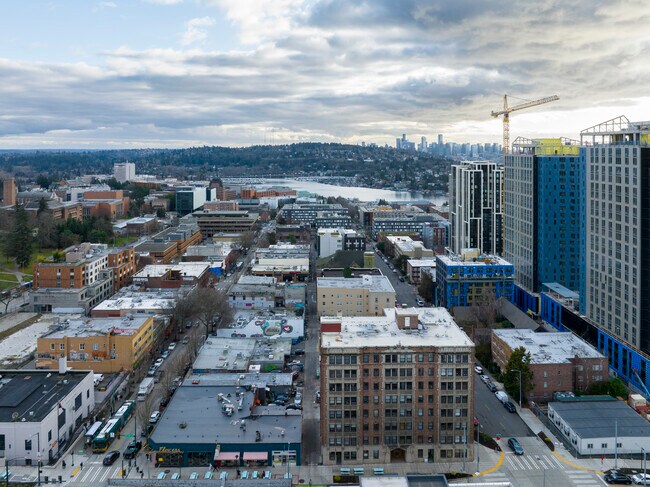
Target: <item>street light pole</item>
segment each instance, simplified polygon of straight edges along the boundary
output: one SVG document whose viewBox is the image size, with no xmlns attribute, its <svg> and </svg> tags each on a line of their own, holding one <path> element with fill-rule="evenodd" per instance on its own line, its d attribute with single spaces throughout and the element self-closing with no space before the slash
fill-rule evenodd
<svg viewBox="0 0 650 487">
<path fill-rule="evenodd" d="M 478 473 L 480 470 L 479 464 L 480 464 L 479 452 L 480 432 L 480 422 L 477 418 L 475 421 L 476 431 L 476 448 L 475 446 L 476 453 L 476 457 L 477 465 L 476 472 Z"/>
<path fill-rule="evenodd" d="M 463 437 L 464 448 L 463 465 L 463 472 L 467 471 L 466 470 L 467 449 L 467 423 L 464 423 L 463 428 L 464 432 Z"/>
<path fill-rule="evenodd" d="M 519 403 L 520 409 L 522 406 L 522 371 L 519 369 L 511 369 L 511 372 L 518 372 L 519 374 Z"/>
<path fill-rule="evenodd" d="M 615 422 L 615 460 L 614 469 L 618 468 L 617 467 L 618 453 L 618 443 L 617 424 L 617 419 Z"/>
</svg>

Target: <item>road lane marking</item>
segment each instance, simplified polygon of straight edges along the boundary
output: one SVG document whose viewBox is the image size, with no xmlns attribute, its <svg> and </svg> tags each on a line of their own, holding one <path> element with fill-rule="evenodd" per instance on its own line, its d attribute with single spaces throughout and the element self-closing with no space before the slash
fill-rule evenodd
<svg viewBox="0 0 650 487">
<path fill-rule="evenodd" d="M 479 473 L 474 474 L 474 476 L 479 476 L 489 474 L 494 472 L 498 470 L 501 466 L 503 462 L 505 456 L 504 452 L 500 452 L 499 458 L 496 464 L 491 468 L 482 472 L 477 472 Z"/>
<path fill-rule="evenodd" d="M 599 475 L 604 475 L 604 472 L 586 467 L 584 467 L 574 463 L 563 457 L 556 452 L 552 452 L 554 456 L 560 460 L 561 461 L 577 469 L 586 471 L 593 472 Z"/>
</svg>

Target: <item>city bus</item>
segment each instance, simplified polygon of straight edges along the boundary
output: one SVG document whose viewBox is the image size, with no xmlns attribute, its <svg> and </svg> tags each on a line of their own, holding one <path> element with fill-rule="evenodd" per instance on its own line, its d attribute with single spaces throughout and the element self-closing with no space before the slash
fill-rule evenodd
<svg viewBox="0 0 650 487">
<path fill-rule="evenodd" d="M 93 453 L 102 453 L 107 451 L 109 446 L 129 420 L 135 409 L 135 401 L 126 401 L 118 410 L 93 439 L 92 444 Z"/>
<path fill-rule="evenodd" d="M 85 445 L 90 446 L 92 442 L 95 437 L 99 432 L 103 426 L 103 422 L 97 421 L 89 427 L 84 436 L 84 441 Z"/>
</svg>

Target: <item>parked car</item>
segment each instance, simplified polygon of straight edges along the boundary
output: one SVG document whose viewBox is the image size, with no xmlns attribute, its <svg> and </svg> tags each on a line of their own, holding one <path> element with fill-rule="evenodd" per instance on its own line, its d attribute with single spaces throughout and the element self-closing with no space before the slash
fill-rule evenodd
<svg viewBox="0 0 650 487">
<path fill-rule="evenodd" d="M 176 343 L 175 342 L 171 342 L 168 347 L 169 352 L 171 352 L 175 349 L 176 345 Z"/>
<path fill-rule="evenodd" d="M 161 357 L 163 359 L 165 359 L 169 357 L 169 352 L 170 351 L 166 350 L 162 352 Z"/>
<path fill-rule="evenodd" d="M 477 374 L 482 375 L 484 371 L 482 367 L 477 365 L 474 369 Z"/>
<path fill-rule="evenodd" d="M 508 440 L 508 444 L 515 454 L 516 455 L 523 455 L 524 451 L 520 444 L 516 438 L 511 438 Z"/>
<path fill-rule="evenodd" d="M 503 403 L 509 402 L 507 394 L 503 391 L 496 391 L 495 394 L 495 396 Z"/>
<path fill-rule="evenodd" d="M 109 451 L 105 456 L 102 462 L 104 466 L 109 466 L 113 464 L 119 457 L 120 456 L 120 452 L 116 450 L 112 450 L 114 451 Z"/>
<path fill-rule="evenodd" d="M 641 485 L 650 485 L 650 474 L 639 473 L 639 474 L 634 475 L 632 476 L 632 480 L 634 484 Z"/>
<path fill-rule="evenodd" d="M 147 376 L 152 377 L 156 374 L 157 368 L 158 367 L 153 366 L 148 370 L 147 375 Z"/>
<path fill-rule="evenodd" d="M 189 343 L 189 339 L 188 337 L 184 337 L 182 341 L 182 344 L 187 344 Z"/>
<path fill-rule="evenodd" d="M 479 376 L 482 382 L 487 384 L 490 380 L 490 379 L 487 375 L 483 375 L 483 374 Z"/>
<path fill-rule="evenodd" d="M 304 355 L 305 353 L 306 352 L 302 349 L 298 349 L 294 351 L 294 355 L 298 356 L 299 355 Z"/>
<path fill-rule="evenodd" d="M 163 358 L 159 358 L 154 362 L 154 366 L 156 367 L 160 367 L 163 364 L 164 360 Z"/>
<path fill-rule="evenodd" d="M 299 405 L 294 404 L 290 404 L 284 407 L 286 408 L 284 409 L 289 410 L 302 410 L 302 407 Z"/>
<path fill-rule="evenodd" d="M 303 365 L 301 361 L 299 360 L 294 360 L 286 364 L 290 367 L 295 366 L 301 366 Z"/>
<path fill-rule="evenodd" d="M 301 392 L 297 392 L 294 399 L 294 404 L 297 406 L 301 406 L 302 402 L 302 394 Z"/>
<path fill-rule="evenodd" d="M 488 388 L 491 392 L 496 392 L 498 390 L 497 386 L 493 383 L 491 382 L 489 382 L 486 384 Z"/>
<path fill-rule="evenodd" d="M 613 470 L 605 475 L 604 478 L 605 481 L 610 484 L 632 484 L 632 478 L 615 470 Z"/>
<path fill-rule="evenodd" d="M 161 412 L 159 411 L 154 411 L 151 415 L 149 421 L 150 424 L 156 424 L 160 418 L 161 416 Z"/>
<path fill-rule="evenodd" d="M 504 406 L 508 412 L 512 413 L 516 413 L 516 408 L 514 404 L 512 402 L 508 401 L 509 402 L 504 403 Z"/>
</svg>

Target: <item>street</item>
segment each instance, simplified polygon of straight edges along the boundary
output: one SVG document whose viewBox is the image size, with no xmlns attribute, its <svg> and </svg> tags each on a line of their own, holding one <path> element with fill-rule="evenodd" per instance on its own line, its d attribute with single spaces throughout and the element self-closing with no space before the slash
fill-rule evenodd
<svg viewBox="0 0 650 487">
<path fill-rule="evenodd" d="M 375 253 L 375 266 L 380 269 L 383 274 L 389 279 L 396 293 L 397 304 L 401 306 L 405 304 L 411 307 L 417 306 L 416 299 L 418 296 L 417 291 L 417 287 L 405 282 L 399 282 L 399 276 L 403 275 L 398 271 L 397 273 L 393 272 L 389 266 L 384 261 L 381 256 Z"/>
</svg>

